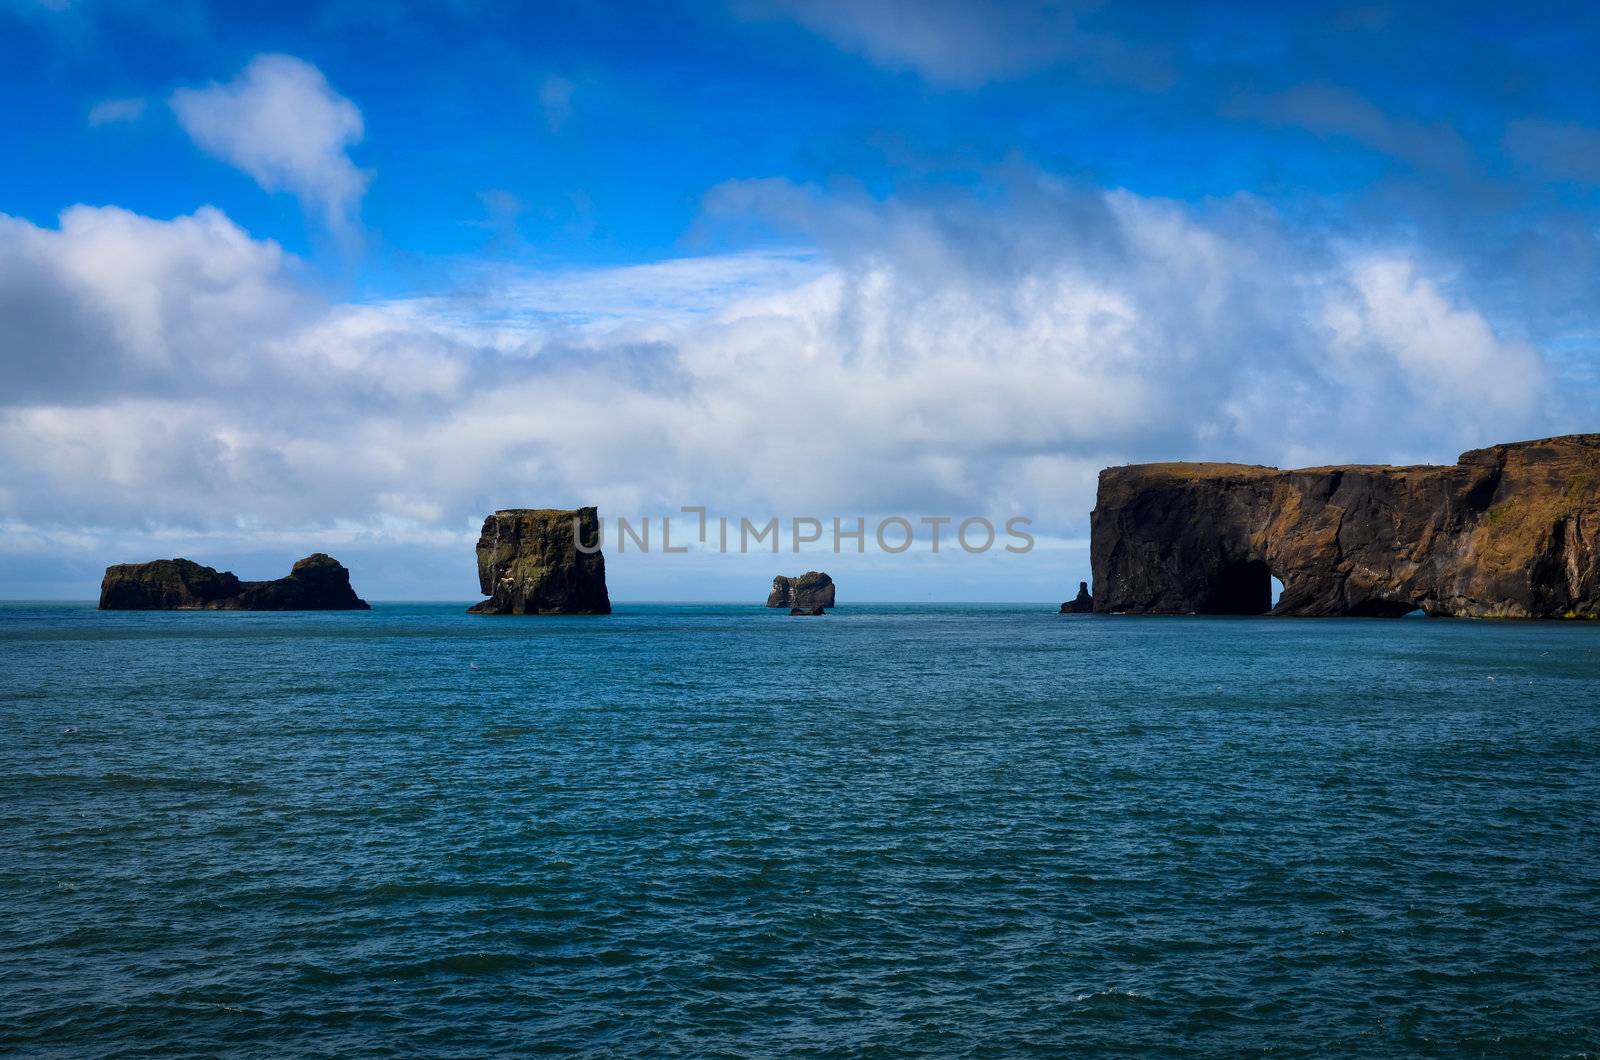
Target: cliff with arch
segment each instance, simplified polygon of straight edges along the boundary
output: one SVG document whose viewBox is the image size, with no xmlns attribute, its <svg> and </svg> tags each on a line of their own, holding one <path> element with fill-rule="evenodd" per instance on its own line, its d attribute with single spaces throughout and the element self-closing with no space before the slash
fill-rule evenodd
<svg viewBox="0 0 1600 1060">
<path fill-rule="evenodd" d="M 1419 609 L 1433 616 L 1600 618 L 1600 433 L 1498 445 L 1466 453 L 1452 466 L 1337 466 L 1291 470 L 1235 464 L 1173 463 L 1123 466 L 1103 470 L 1090 527 L 1096 612 L 1301 615 L 1305 616 L 1399 616 Z M 1276 576 L 1284 588 L 1274 606 L 1271 581 Z"/>
</svg>

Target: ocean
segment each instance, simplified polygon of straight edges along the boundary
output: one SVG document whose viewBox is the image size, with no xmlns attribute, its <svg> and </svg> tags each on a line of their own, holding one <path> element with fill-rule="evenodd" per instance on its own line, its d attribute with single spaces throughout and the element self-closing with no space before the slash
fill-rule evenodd
<svg viewBox="0 0 1600 1060">
<path fill-rule="evenodd" d="M 824 618 L 794 618 L 758 607 L 620 604 L 610 618 L 468 617 L 463 604 L 376 604 L 371 614 L 101 613 L 89 605 L 0 604 L 0 1051 L 30 1056 L 622 1056 L 1583 1056 L 1600 1052 L 1600 624 L 1479 621 L 1059 616 L 1042 606 L 846 605 Z"/>
</svg>

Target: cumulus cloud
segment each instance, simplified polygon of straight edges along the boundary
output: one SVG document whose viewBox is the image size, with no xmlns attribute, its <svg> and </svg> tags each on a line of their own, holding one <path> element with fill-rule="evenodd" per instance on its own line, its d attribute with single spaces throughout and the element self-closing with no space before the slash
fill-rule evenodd
<svg viewBox="0 0 1600 1060">
<path fill-rule="evenodd" d="M 748 514 L 1030 513 L 1044 534 L 1080 538 L 1099 467 L 1128 460 L 1192 457 L 1295 463 L 1350 459 L 1434 458 L 1541 428 L 1548 412 L 1541 355 L 1507 339 L 1419 253 L 1300 245 L 1262 208 L 1244 201 L 1203 210 L 1135 195 L 1074 189 L 1036 178 L 1017 188 L 1008 207 L 837 200 L 785 182 L 725 185 L 708 202 L 710 216 L 759 214 L 809 248 L 550 275 L 475 273 L 472 297 L 442 296 L 369 305 L 330 303 L 310 292 L 293 257 L 208 208 L 165 222 L 110 208 L 73 207 L 54 228 L 0 219 L 0 308 L 14 325 L 0 341 L 0 520 L 15 528 L 57 526 L 249 537 L 313 526 L 385 540 L 468 533 L 473 520 L 497 505 L 598 502 L 614 513 L 651 513 L 690 502 Z"/>
<path fill-rule="evenodd" d="M 267 192 L 288 191 L 335 234 L 350 235 L 370 176 L 357 167 L 346 152 L 363 137 L 363 117 L 356 105 L 333 89 L 317 67 L 289 55 L 265 54 L 256 56 L 233 81 L 173 92 L 169 102 L 183 128 L 201 149 L 246 172 Z"/>
<path fill-rule="evenodd" d="M 1393 255 L 1361 255 L 1346 264 L 1346 290 L 1327 299 L 1323 318 L 1333 333 L 1328 355 L 1342 386 L 1377 395 L 1394 387 L 1410 395 L 1418 409 L 1429 415 L 1448 415 L 1465 408 L 1475 408 L 1483 422 L 1515 422 L 1518 416 L 1538 407 L 1545 374 L 1538 353 L 1525 343 L 1503 340 L 1480 313 L 1447 297 L 1434 279 L 1421 275 L 1415 262 Z"/>
<path fill-rule="evenodd" d="M 256 345 L 273 340 L 309 296 L 287 280 L 291 266 L 276 243 L 254 240 L 213 207 L 170 221 L 155 220 L 120 209 L 77 206 L 63 213 L 55 229 L 0 215 L 0 316 L 8 322 L 0 337 L 0 406 L 42 402 L 78 406 L 150 389 L 182 397 L 243 380 L 256 369 Z"/>
</svg>

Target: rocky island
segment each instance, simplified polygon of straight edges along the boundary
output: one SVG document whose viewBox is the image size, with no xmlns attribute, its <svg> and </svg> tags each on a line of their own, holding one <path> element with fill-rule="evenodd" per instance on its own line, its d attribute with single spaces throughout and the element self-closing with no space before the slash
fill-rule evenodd
<svg viewBox="0 0 1600 1060">
<path fill-rule="evenodd" d="M 470 608 L 469 613 L 509 615 L 602 615 L 611 613 L 603 556 L 599 550 L 601 529 L 595 506 L 571 510 L 545 509 L 502 509 L 486 518 L 476 548 L 480 591 L 490 598 Z"/>
<path fill-rule="evenodd" d="M 795 578 L 780 575 L 775 577 L 766 604 L 770 608 L 789 608 L 791 614 L 822 614 L 824 609 L 835 606 L 835 586 L 830 576 L 823 572 L 812 571 Z"/>
<path fill-rule="evenodd" d="M 1521 618 L 1600 618 L 1600 433 L 1498 445 L 1468 452 L 1450 466 L 1336 466 L 1291 470 L 1222 463 L 1171 463 L 1114 467 L 1102 472 L 1090 528 L 1096 612 L 1301 615 L 1305 616 L 1398 616 L 1420 610 L 1430 615 Z M 1272 578 L 1282 581 L 1281 598 L 1272 604 Z"/>
<path fill-rule="evenodd" d="M 233 572 L 217 570 L 184 558 L 108 566 L 104 576 L 99 603 L 101 610 L 241 610 L 264 611 L 322 610 L 368 610 L 370 606 L 356 595 L 351 586 L 348 569 L 324 553 L 315 553 L 296 562 L 287 577 L 269 581 L 241 581 Z"/>
</svg>

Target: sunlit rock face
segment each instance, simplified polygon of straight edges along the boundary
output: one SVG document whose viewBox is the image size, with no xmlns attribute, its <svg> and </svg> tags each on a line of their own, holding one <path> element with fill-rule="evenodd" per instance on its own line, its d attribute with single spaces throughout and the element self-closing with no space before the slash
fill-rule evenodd
<svg viewBox="0 0 1600 1060">
<path fill-rule="evenodd" d="M 368 610 L 370 606 L 353 592 L 348 569 L 326 554 L 315 553 L 296 562 L 287 578 L 266 581 L 241 581 L 232 572 L 220 571 L 183 558 L 109 566 L 103 579 L 99 607 L 105 610 Z"/>
<path fill-rule="evenodd" d="M 545 509 L 506 509 L 487 516 L 476 548 L 480 590 L 489 598 L 468 610 L 481 614 L 555 615 L 564 614 L 611 614 L 605 578 L 605 563 L 599 548 L 601 532 L 596 507 L 569 510 Z"/>
<path fill-rule="evenodd" d="M 1291 470 L 1231 464 L 1175 463 L 1114 467 L 1102 472 L 1090 530 L 1096 612 L 1396 616 L 1420 610 L 1434 616 L 1600 618 L 1600 433 L 1500 445 L 1466 453 L 1452 466 L 1340 466 Z M 1273 606 L 1271 578 L 1283 582 L 1282 596 Z"/>
</svg>

